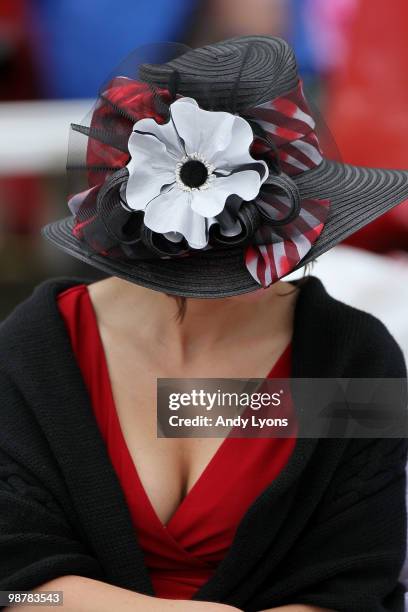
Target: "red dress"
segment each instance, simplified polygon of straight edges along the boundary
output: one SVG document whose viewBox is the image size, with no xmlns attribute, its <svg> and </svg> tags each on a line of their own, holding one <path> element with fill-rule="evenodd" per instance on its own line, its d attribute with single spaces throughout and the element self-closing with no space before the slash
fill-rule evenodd
<svg viewBox="0 0 408 612">
<path fill-rule="evenodd" d="M 287 438 L 225 438 L 197 481 L 166 525 L 160 521 L 142 485 L 123 436 L 115 408 L 105 356 L 95 315 L 86 284 L 79 284 L 58 294 L 58 306 L 68 329 L 74 353 L 89 392 L 95 416 L 112 464 L 117 474 L 125 495 L 139 543 L 143 550 L 155 592 L 158 597 L 177 599 L 189 599 L 211 576 L 231 545 L 237 526 L 250 505 L 277 476 L 287 463 L 294 449 L 296 438 L 296 424 Z M 289 345 L 267 377 L 289 378 L 291 348 Z M 286 402 L 285 417 L 293 415 L 291 403 Z"/>
</svg>

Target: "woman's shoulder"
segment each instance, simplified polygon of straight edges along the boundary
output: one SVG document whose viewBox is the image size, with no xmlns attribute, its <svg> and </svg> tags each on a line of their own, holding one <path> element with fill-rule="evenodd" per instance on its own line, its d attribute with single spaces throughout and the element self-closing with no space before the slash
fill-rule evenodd
<svg viewBox="0 0 408 612">
<path fill-rule="evenodd" d="M 71 345 L 66 326 L 58 305 L 58 296 L 70 289 L 90 281 L 74 277 L 57 277 L 46 280 L 34 287 L 32 293 L 15 307 L 12 311 L 0 324 L 0 395 L 3 401 L 12 401 L 12 395 L 18 393 L 23 396 L 31 389 L 46 399 L 47 388 L 51 380 L 70 365 Z"/>
<path fill-rule="evenodd" d="M 347 375 L 348 367 L 354 372 L 361 371 L 361 375 L 372 377 L 386 376 L 405 377 L 406 371 L 403 353 L 398 343 L 382 321 L 370 313 L 345 303 L 329 294 L 323 284 L 318 278 L 310 276 L 301 283 L 295 320 L 295 333 L 300 339 L 303 348 L 309 347 L 315 354 L 320 353 L 327 360 L 332 360 L 343 364 L 343 375 Z"/>
<path fill-rule="evenodd" d="M 30 296 L 18 304 L 5 320 L 0 323 L 0 448 L 7 446 L 7 440 L 13 440 L 13 448 L 22 442 L 22 447 L 33 448 L 43 437 L 41 429 L 44 422 L 39 418 L 42 413 L 46 420 L 61 399 L 57 392 L 70 394 L 75 393 L 81 382 L 72 358 L 70 341 L 64 321 L 60 314 L 57 299 L 63 292 L 83 284 L 85 280 L 76 278 L 57 277 L 47 280 L 36 286 Z"/>
<path fill-rule="evenodd" d="M 9 360 L 10 350 L 13 356 L 28 349 L 42 351 L 40 341 L 41 337 L 50 337 L 57 331 L 61 332 L 62 319 L 58 315 L 58 309 L 57 300 L 58 296 L 81 285 L 91 281 L 74 277 L 55 277 L 44 281 L 35 286 L 30 295 L 16 306 L 4 320 L 0 322 L 0 366 L 5 357 L 7 364 Z"/>
</svg>

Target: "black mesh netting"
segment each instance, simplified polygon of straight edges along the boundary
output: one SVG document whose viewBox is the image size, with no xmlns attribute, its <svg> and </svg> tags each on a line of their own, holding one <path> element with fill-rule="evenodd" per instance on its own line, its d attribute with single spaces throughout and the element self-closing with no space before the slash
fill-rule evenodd
<svg viewBox="0 0 408 612">
<path fill-rule="evenodd" d="M 259 37 L 240 45 L 230 41 L 195 50 L 176 44 L 149 45 L 134 52 L 119 66 L 101 88 L 95 105 L 80 125 L 72 124 L 70 132 L 68 163 L 69 207 L 75 219 L 73 234 L 95 252 L 111 258 L 141 259 L 182 256 L 195 252 L 183 235 L 171 236 L 153 231 L 144 224 L 144 211 L 131 209 L 126 198 L 126 188 L 129 177 L 129 139 L 141 119 L 151 119 L 161 126 L 173 121 L 171 105 L 181 97 L 192 97 L 202 109 L 238 114 L 248 122 L 253 132 L 253 143 L 250 150 L 253 162 L 249 167 L 261 175 L 265 170 L 260 161 L 267 163 L 268 175 L 256 200 L 247 202 L 232 193 L 227 199 L 222 214 L 206 221 L 208 238 L 206 249 L 233 247 L 237 245 L 259 245 L 294 239 L 310 230 L 311 224 L 322 224 L 327 215 L 327 207 L 318 200 L 303 200 L 293 177 L 318 165 L 322 158 L 322 146 L 336 156 L 336 148 L 324 123 L 320 120 L 319 142 L 316 135 L 317 129 L 299 83 L 293 52 L 283 40 L 269 37 Z M 194 184 L 198 177 L 190 171 L 204 172 L 198 163 L 183 174 Z M 227 170 L 231 174 L 243 170 L 232 167 Z M 148 205 L 154 206 L 154 198 Z"/>
</svg>

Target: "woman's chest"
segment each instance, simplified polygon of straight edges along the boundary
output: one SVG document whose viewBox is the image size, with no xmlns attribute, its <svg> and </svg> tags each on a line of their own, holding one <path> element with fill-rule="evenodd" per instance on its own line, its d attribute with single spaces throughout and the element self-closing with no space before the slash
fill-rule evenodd
<svg viewBox="0 0 408 612">
<path fill-rule="evenodd" d="M 159 519 L 166 524 L 203 474 L 223 442 L 223 438 L 163 438 L 157 436 L 157 381 L 161 378 L 244 378 L 249 377 L 264 378 L 286 346 L 265 346 L 251 358 L 248 352 L 235 350 L 201 357 L 180 367 L 171 358 L 170 352 L 166 361 L 158 350 L 159 358 L 148 358 L 148 351 L 140 351 L 133 348 L 126 351 L 123 343 L 118 347 L 106 334 L 103 339 L 114 408 L 123 438 L 146 494 Z"/>
<path fill-rule="evenodd" d="M 134 368 L 128 376 L 114 364 L 110 369 L 110 378 L 113 401 L 113 409 L 116 413 L 117 421 L 122 437 L 146 494 L 162 523 L 167 524 L 183 500 L 189 493 L 222 443 L 223 438 L 167 438 L 158 436 L 157 417 L 157 378 L 168 377 L 167 371 L 153 375 L 147 367 Z M 175 376 L 173 370 L 171 378 L 179 378 L 182 376 Z"/>
</svg>

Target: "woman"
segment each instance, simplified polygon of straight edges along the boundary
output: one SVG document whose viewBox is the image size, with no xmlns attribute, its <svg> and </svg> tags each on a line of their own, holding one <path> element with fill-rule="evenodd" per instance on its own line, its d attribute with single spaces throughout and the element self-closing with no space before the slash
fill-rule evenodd
<svg viewBox="0 0 408 612">
<path fill-rule="evenodd" d="M 397 437 L 306 435 L 304 428 L 320 398 L 320 386 L 307 406 L 293 384 L 282 408 L 289 425 L 284 436 L 157 437 L 156 409 L 157 378 L 234 378 L 323 379 L 406 379 L 405 364 L 397 343 L 376 318 L 335 301 L 314 277 L 292 284 L 280 280 L 386 210 L 408 198 L 408 173 L 357 168 L 324 160 L 300 83 L 293 54 L 284 40 L 267 37 L 244 37 L 185 53 L 162 65 L 140 64 L 137 81 L 119 76 L 104 87 L 89 126 L 73 126 L 76 133 L 86 136 L 87 189 L 70 198 L 71 217 L 44 227 L 44 235 L 60 248 L 108 273 L 108 278 L 95 282 L 72 278 L 51 279 L 38 286 L 30 298 L 18 306 L 1 327 L 1 457 L 0 588 L 6 590 L 63 591 L 66 610 L 178 610 L 379 611 L 403 609 L 403 587 L 397 580 L 405 555 L 405 440 Z M 394 403 L 405 406 L 405 383 Z"/>
</svg>

